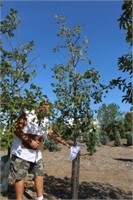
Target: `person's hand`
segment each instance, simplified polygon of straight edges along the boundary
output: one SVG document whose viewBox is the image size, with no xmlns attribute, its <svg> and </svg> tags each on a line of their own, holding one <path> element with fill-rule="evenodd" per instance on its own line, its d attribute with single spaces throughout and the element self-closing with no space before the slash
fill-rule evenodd
<svg viewBox="0 0 133 200">
<path fill-rule="evenodd" d="M 68 149 L 69 148 L 74 145 L 73 144 L 72 142 L 71 142 L 67 142 Z"/>
<path fill-rule="evenodd" d="M 64 140 L 62 140 L 62 144 L 68 147 L 69 149 L 71 146 L 73 144 Z"/>
<path fill-rule="evenodd" d="M 32 140 L 30 144 L 30 146 L 34 149 L 38 149 L 39 147 L 39 141 Z"/>
<path fill-rule="evenodd" d="M 66 142 L 66 146 L 69 148 L 72 146 L 70 144 Z"/>
</svg>

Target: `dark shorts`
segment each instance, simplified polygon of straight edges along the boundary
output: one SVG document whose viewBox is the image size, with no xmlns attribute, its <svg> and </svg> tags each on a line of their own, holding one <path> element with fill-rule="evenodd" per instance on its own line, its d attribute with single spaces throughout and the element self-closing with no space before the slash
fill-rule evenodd
<svg viewBox="0 0 133 200">
<path fill-rule="evenodd" d="M 14 155 L 12 155 L 10 163 L 10 172 L 9 177 L 11 177 L 16 180 L 20 180 L 25 178 L 28 173 L 31 173 L 35 175 L 36 176 L 43 176 L 44 174 L 44 168 L 42 159 L 41 159 L 35 163 L 29 162 L 20 158 L 19 158 Z"/>
</svg>

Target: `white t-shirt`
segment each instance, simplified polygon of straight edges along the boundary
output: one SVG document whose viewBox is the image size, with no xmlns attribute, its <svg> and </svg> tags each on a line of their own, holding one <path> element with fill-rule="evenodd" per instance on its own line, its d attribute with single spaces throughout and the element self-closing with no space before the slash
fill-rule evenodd
<svg viewBox="0 0 133 200">
<path fill-rule="evenodd" d="M 27 123 L 25 127 L 22 130 L 24 133 L 36 135 L 41 135 L 45 138 L 46 138 L 48 134 L 48 130 L 49 120 L 46 118 L 44 118 L 39 126 L 39 120 L 38 122 L 37 116 L 36 116 L 34 111 L 28 112 L 30 111 L 25 110 L 26 117 L 27 119 Z M 14 142 L 11 148 L 11 154 L 16 155 L 18 157 L 31 162 L 36 162 L 42 158 L 42 154 L 40 150 L 38 150 L 22 148 L 22 140 L 16 136 L 14 138 Z"/>
</svg>

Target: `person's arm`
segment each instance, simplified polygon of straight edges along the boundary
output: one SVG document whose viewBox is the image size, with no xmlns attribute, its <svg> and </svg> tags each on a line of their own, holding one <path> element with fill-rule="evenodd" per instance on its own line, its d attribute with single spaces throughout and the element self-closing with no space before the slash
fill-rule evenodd
<svg viewBox="0 0 133 200">
<path fill-rule="evenodd" d="M 68 147 L 69 148 L 70 148 L 70 144 L 67 142 L 62 138 L 56 134 L 54 130 L 52 130 L 52 129 L 48 131 L 48 135 L 54 140 Z"/>
<path fill-rule="evenodd" d="M 23 113 L 18 119 L 16 124 L 16 128 L 15 132 L 14 132 L 17 137 L 18 137 L 23 141 L 29 145 L 33 148 L 38 148 L 39 146 L 39 142 L 32 139 L 33 138 L 29 135 L 31 134 L 24 133 L 22 130 L 27 123 L 27 121 L 25 113 Z"/>
</svg>

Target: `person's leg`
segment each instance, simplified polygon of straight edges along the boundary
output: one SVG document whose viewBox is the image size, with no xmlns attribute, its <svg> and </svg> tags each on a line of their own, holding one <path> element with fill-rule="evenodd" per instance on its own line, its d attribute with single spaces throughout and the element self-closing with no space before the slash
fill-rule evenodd
<svg viewBox="0 0 133 200">
<path fill-rule="evenodd" d="M 38 163 L 34 163 L 31 167 L 31 171 L 35 176 L 35 181 L 34 179 L 35 183 L 35 186 L 37 198 L 37 200 L 42 200 L 43 198 L 43 182 L 44 170 L 43 161 L 41 158 L 39 161 L 36 162 Z"/>
<path fill-rule="evenodd" d="M 23 200 L 24 186 L 24 180 L 16 180 L 15 184 L 15 188 L 16 198 L 18 200 Z"/>
<path fill-rule="evenodd" d="M 17 200 L 21 200 L 23 199 L 24 187 L 24 180 L 26 176 L 26 175 L 28 172 L 29 166 L 30 168 L 30 163 L 28 161 L 22 160 L 23 159 L 17 157 L 13 155 L 12 156 L 10 162 L 10 170 L 9 177 L 13 177 L 11 178 L 15 179 L 15 188 L 16 198 Z"/>
<path fill-rule="evenodd" d="M 35 185 L 37 197 L 43 197 L 43 176 L 35 176 Z"/>
</svg>

